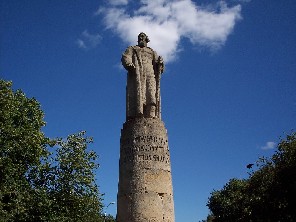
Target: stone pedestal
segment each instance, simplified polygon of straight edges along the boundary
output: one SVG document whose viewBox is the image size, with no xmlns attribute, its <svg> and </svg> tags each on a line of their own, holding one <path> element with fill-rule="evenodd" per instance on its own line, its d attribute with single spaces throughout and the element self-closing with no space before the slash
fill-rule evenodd
<svg viewBox="0 0 296 222">
<path fill-rule="evenodd" d="M 119 176 L 119 184 L 117 206 L 117 222 L 174 222 L 174 209 L 172 185 L 171 171 L 167 132 L 163 122 L 159 119 L 155 118 L 135 118 L 126 122 L 123 126 L 121 133 L 120 147 Z"/>
</svg>

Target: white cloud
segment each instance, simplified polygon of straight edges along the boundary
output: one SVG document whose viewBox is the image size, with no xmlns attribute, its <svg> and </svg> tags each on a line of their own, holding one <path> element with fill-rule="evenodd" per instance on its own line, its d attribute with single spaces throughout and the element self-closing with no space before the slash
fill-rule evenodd
<svg viewBox="0 0 296 222">
<path fill-rule="evenodd" d="M 82 49 L 88 49 L 95 48 L 100 42 L 102 38 L 100 34 L 91 34 L 86 30 L 82 32 L 81 37 L 82 38 L 77 39 L 76 44 L 77 42 L 78 47 Z"/>
<path fill-rule="evenodd" d="M 163 56 L 166 61 L 170 61 L 174 60 L 181 45 L 179 45 L 181 38 L 187 38 L 195 45 L 205 46 L 211 49 L 217 49 L 224 45 L 229 35 L 233 30 L 236 23 L 241 17 L 241 6 L 237 5 L 229 8 L 224 1 L 220 1 L 213 7 L 200 7 L 190 0 L 141 0 L 138 8 L 130 10 L 129 5 L 115 7 L 114 5 L 104 8 L 99 9 L 97 14 L 103 14 L 106 27 L 118 34 L 125 43 L 133 45 L 137 44 L 137 35 L 141 32 L 145 32 L 149 37 L 151 41 L 148 45 L 156 50 L 159 54 Z"/>
<path fill-rule="evenodd" d="M 128 4 L 128 0 L 109 0 L 109 4 L 116 6 L 121 5 L 127 5 Z"/>
<path fill-rule="evenodd" d="M 76 42 L 79 48 L 86 49 L 87 48 L 83 40 L 79 39 L 78 38 Z"/>
<path fill-rule="evenodd" d="M 262 150 L 266 150 L 275 149 L 276 147 L 276 143 L 274 142 L 267 142 L 266 145 L 261 147 Z"/>
</svg>

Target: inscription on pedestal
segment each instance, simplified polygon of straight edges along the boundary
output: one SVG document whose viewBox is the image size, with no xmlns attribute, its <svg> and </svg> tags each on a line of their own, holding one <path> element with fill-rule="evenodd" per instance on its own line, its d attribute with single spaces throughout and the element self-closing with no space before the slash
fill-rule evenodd
<svg viewBox="0 0 296 222">
<path fill-rule="evenodd" d="M 160 83 L 161 75 L 164 71 L 164 61 L 153 49 L 147 46 L 149 39 L 145 33 L 138 34 L 138 45 L 128 47 L 123 54 L 121 59 L 123 67 L 128 71 L 127 77 L 126 98 L 126 120 L 121 131 L 119 170 L 119 180 L 117 204 L 117 222 L 174 222 L 174 209 L 170 158 L 167 135 L 167 131 L 161 119 L 161 110 Z"/>
<path fill-rule="evenodd" d="M 121 140 L 121 159 L 123 162 L 132 161 L 155 161 L 169 163 L 170 161 L 168 149 L 168 143 L 167 139 L 161 137 L 151 136 L 141 135 L 143 136 L 138 136 L 134 138 L 130 138 L 124 139 Z"/>
<path fill-rule="evenodd" d="M 143 135 L 141 136 L 137 136 L 134 138 L 129 138 L 121 139 L 121 145 L 128 145 L 137 143 L 141 143 L 142 142 L 144 144 L 153 142 L 154 143 L 158 143 L 162 145 L 167 145 L 168 142 L 167 139 L 166 139 L 162 137 L 152 136 L 147 135 Z"/>
<path fill-rule="evenodd" d="M 170 156 L 168 143 L 167 132 L 162 121 L 158 119 L 150 119 L 140 118 L 126 122 L 121 132 L 120 149 L 120 180 L 118 196 L 118 222 L 141 222 L 145 221 L 166 222 L 174 222 L 174 210 L 170 161 Z"/>
</svg>

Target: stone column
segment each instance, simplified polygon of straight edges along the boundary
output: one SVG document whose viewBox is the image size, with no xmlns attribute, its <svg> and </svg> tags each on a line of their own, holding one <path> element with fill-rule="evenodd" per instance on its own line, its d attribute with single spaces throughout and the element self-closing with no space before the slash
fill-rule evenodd
<svg viewBox="0 0 296 222">
<path fill-rule="evenodd" d="M 143 118 L 129 119 L 123 126 L 121 133 L 120 147 L 119 176 L 119 185 L 117 201 L 117 222 L 174 222 L 174 209 L 172 183 L 171 173 L 170 158 L 168 143 L 167 131 L 162 120 L 155 118 Z"/>
</svg>

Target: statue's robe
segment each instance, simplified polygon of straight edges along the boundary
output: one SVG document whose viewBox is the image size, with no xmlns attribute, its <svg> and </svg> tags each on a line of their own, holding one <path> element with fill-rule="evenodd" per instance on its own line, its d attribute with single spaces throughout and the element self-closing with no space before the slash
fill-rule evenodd
<svg viewBox="0 0 296 222">
<path fill-rule="evenodd" d="M 126 99 L 126 109 L 127 119 L 140 116 L 145 116 L 149 106 L 156 106 L 158 98 L 156 98 L 156 81 L 155 77 L 157 70 L 157 61 L 158 57 L 155 51 L 148 47 L 131 46 L 126 49 L 127 50 L 123 53 L 121 61 L 123 66 L 128 70 L 127 80 Z M 134 64 L 135 68 L 134 70 L 129 70 L 128 67 L 129 64 Z"/>
</svg>

